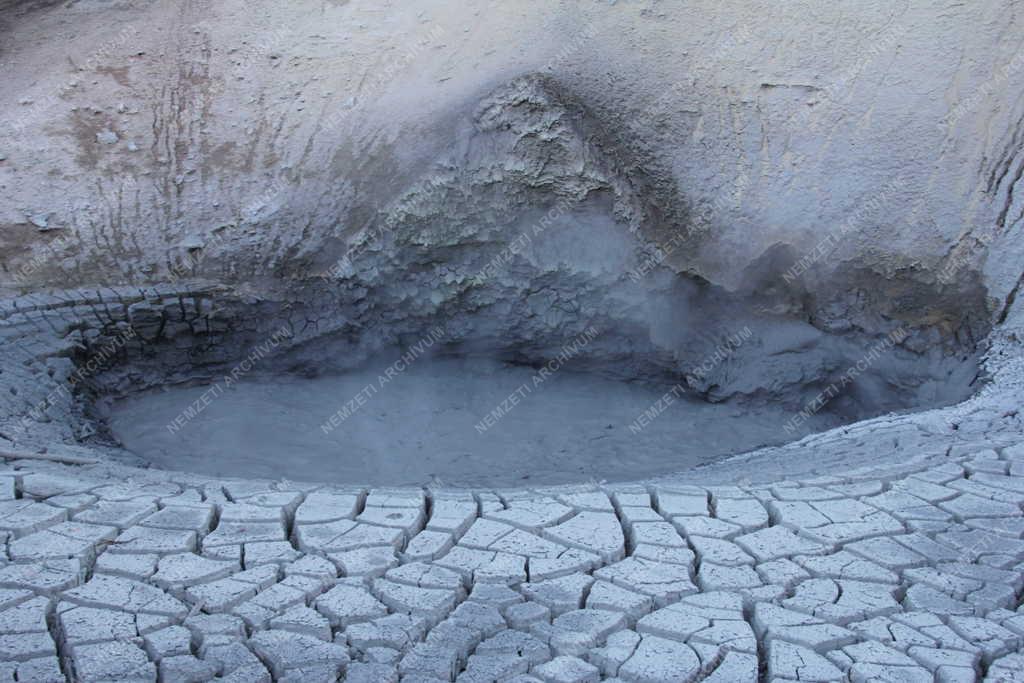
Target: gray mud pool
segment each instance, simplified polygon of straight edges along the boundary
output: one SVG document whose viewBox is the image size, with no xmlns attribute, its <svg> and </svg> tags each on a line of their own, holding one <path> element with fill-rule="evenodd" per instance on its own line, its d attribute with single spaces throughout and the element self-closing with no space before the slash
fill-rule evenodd
<svg viewBox="0 0 1024 683">
<path fill-rule="evenodd" d="M 385 485 L 521 486 L 638 479 L 678 471 L 760 446 L 783 443 L 797 437 L 783 428 L 793 413 L 779 408 L 706 403 L 686 396 L 670 385 L 657 386 L 625 382 L 566 371 L 556 372 L 537 382 L 538 370 L 477 359 L 425 361 L 380 383 L 384 367 L 310 379 L 286 375 L 247 378 L 230 385 L 175 386 L 136 394 L 115 403 L 108 420 L 111 431 L 127 448 L 158 467 L 218 476 L 280 478 L 304 481 Z M 821 414 L 804 425 L 804 433 L 834 426 L 838 419 Z"/>
</svg>

